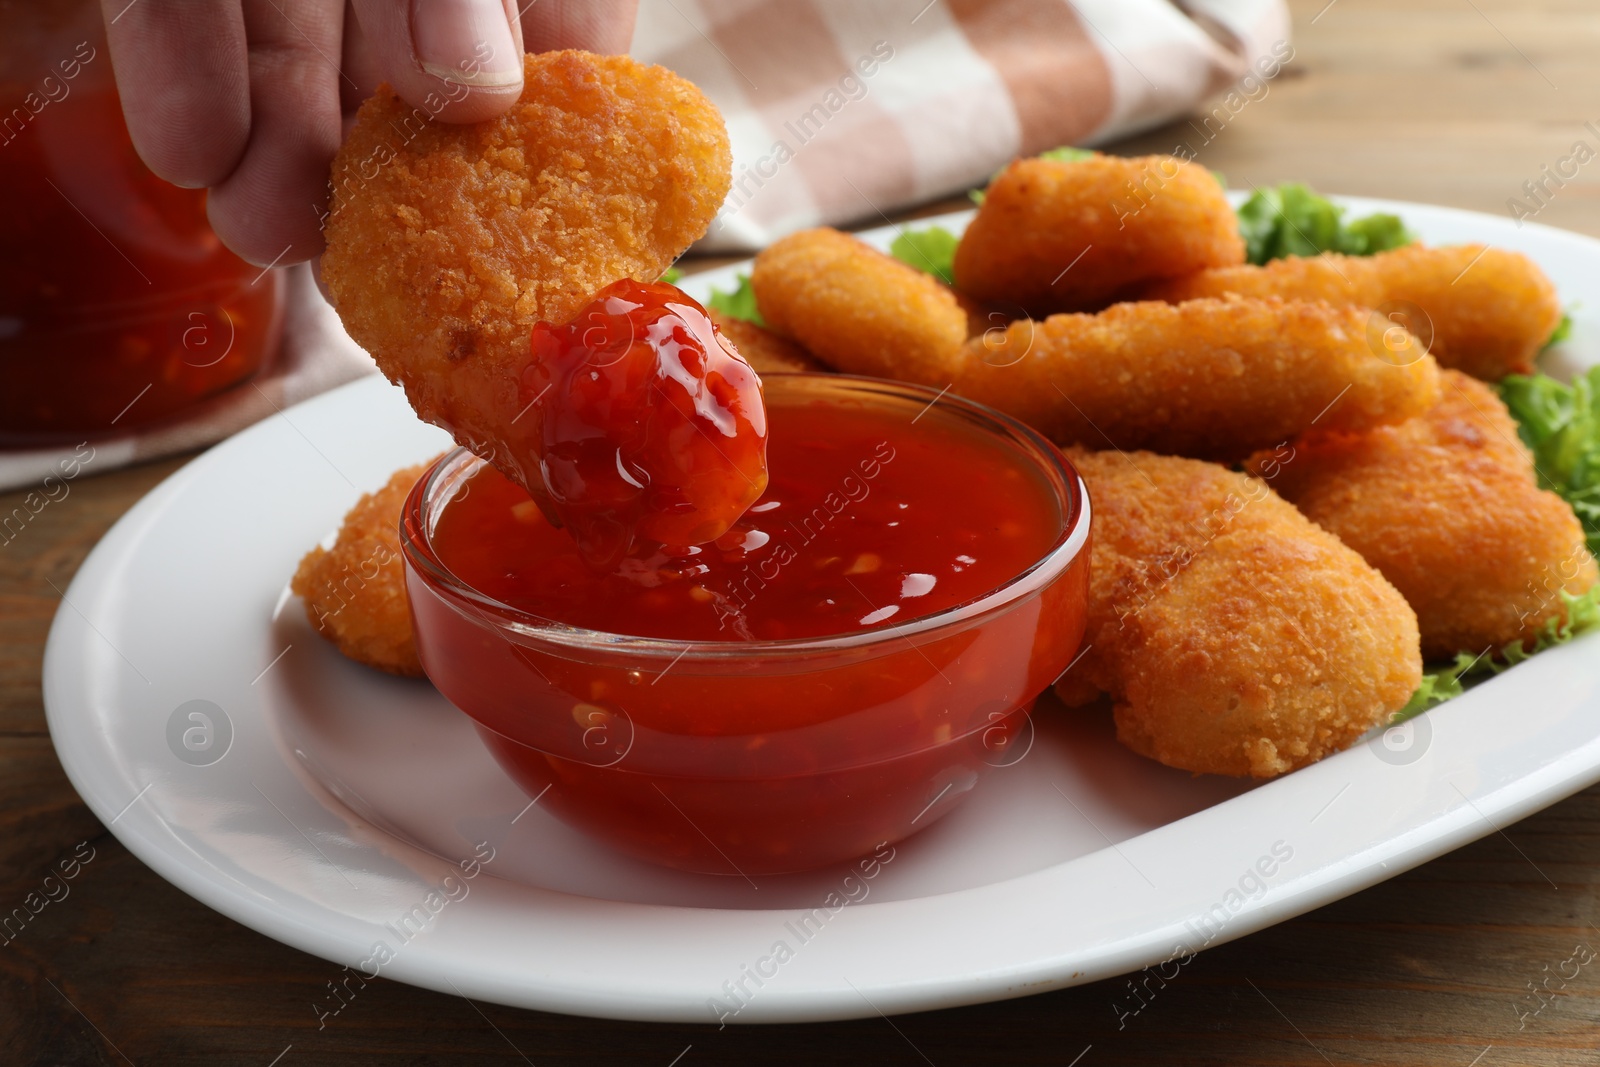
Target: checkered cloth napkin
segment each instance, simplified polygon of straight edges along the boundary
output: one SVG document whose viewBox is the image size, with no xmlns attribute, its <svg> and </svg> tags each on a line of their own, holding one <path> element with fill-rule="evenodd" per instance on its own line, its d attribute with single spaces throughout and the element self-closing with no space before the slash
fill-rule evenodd
<svg viewBox="0 0 1600 1067">
<path fill-rule="evenodd" d="M 814 225 L 881 221 L 900 208 L 981 184 L 1009 159 L 1061 145 L 1100 143 L 1169 121 L 1237 82 L 1247 101 L 1291 54 L 1285 0 L 767 0 L 643 0 L 631 51 L 640 59 L 668 66 L 698 84 L 723 111 L 734 147 L 734 190 L 699 250 L 753 250 L 790 231 Z M 211 400 L 182 421 L 96 444 L 93 473 L 210 444 L 307 397 L 376 370 L 345 334 L 303 267 L 290 270 L 284 345 L 274 365 L 255 380 Z M 0 454 L 0 489 L 36 485 L 74 451 L 70 448 Z M 1190 146 L 1209 140 L 1215 122 L 1207 122 Z"/>
<path fill-rule="evenodd" d="M 756 250 L 779 236 L 807 226 L 885 221 L 896 209 L 982 184 L 1011 158 L 1059 146 L 1101 143 L 1171 120 L 1242 79 L 1249 99 L 1289 56 L 1289 15 L 1281 0 L 827 0 L 644 0 L 631 52 L 683 74 L 711 97 L 726 118 L 734 153 L 734 188 L 700 251 Z M 1209 135 L 1189 138 L 1197 149 Z"/>
</svg>

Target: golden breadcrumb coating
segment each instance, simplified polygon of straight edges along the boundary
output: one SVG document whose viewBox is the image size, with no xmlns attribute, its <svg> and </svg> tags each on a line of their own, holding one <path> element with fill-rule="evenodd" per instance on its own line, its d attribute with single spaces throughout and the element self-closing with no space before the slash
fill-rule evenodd
<svg viewBox="0 0 1600 1067">
<path fill-rule="evenodd" d="M 836 369 L 870 376 L 946 384 L 968 334 L 968 317 L 950 289 L 935 279 L 836 230 L 824 228 L 799 232 L 775 242 L 755 258 L 751 282 L 761 314 L 771 329 L 802 344 L 815 358 Z"/>
<path fill-rule="evenodd" d="M 405 391 L 421 418 L 450 428 L 459 441 L 522 482 L 521 470 L 506 461 L 508 427 L 527 405 L 519 400 L 519 376 L 530 357 L 530 328 L 538 321 L 565 322 L 601 288 L 623 278 L 652 281 L 709 226 L 729 187 L 731 159 L 725 128 L 717 110 L 693 85 L 670 71 L 623 57 L 564 51 L 525 56 L 525 85 L 518 103 L 500 117 L 472 125 L 443 124 L 407 106 L 386 85 L 364 104 L 332 167 L 333 200 L 321 272 L 346 330 Z"/>
<path fill-rule="evenodd" d="M 348 658 L 397 675 L 423 676 L 415 645 L 398 530 L 403 506 L 410 491 L 434 461 L 398 470 L 380 490 L 363 496 L 345 516 L 331 550 L 316 546 L 302 559 L 291 582 L 291 591 L 303 599 L 309 622 Z"/>
<path fill-rule="evenodd" d="M 1056 440 L 1096 448 L 1148 449 L 1168 454 L 1234 460 L 1295 437 L 1313 425 L 1352 430 L 1401 421 L 1427 410 L 1438 398 L 1438 370 L 1433 360 L 1414 347 L 1377 357 L 1367 341 L 1365 311 L 1307 303 L 1231 298 L 1197 300 L 1174 305 L 1159 302 L 1121 303 L 1098 314 L 1062 314 L 1040 321 L 1018 320 L 1006 330 L 967 342 L 965 366 L 953 379 L 918 379 L 933 386 L 954 381 L 953 391 L 1011 414 Z"/>
<path fill-rule="evenodd" d="M 1457 371 L 1444 371 L 1443 398 L 1420 418 L 1361 434 L 1315 434 L 1293 444 L 1286 455 L 1252 458 L 1252 469 L 1275 463 L 1274 487 L 1305 514 L 1363 556 L 1398 588 L 1418 615 L 1424 656 L 1442 660 L 1462 651 L 1478 653 L 1532 637 L 1546 621 L 1565 612 L 1558 590 L 1581 594 L 1596 582 L 1597 565 L 1586 549 L 1584 531 L 1568 503 L 1537 486 L 1532 457 L 1518 437 L 1516 424 L 1494 390 Z"/>
<path fill-rule="evenodd" d="M 1304 766 L 1347 746 L 1405 705 L 1419 684 L 1422 670 L 1416 616 L 1397 591 L 1359 556 L 1274 494 L 1263 482 L 1209 463 L 1150 454 L 1070 451 L 1088 486 L 1093 508 L 1090 607 L 1085 654 L 1056 687 L 1068 704 L 1081 704 L 1099 690 L 1111 696 L 1119 739 L 1136 751 L 1181 770 L 1268 778 Z"/>
<path fill-rule="evenodd" d="M 825 372 L 827 368 L 809 355 L 800 345 L 752 322 L 709 309 L 707 314 L 724 337 L 733 344 L 743 358 L 759 373 Z"/>
<path fill-rule="evenodd" d="M 1431 248 L 1414 245 L 1365 257 L 1334 255 L 1280 258 L 1265 265 L 1206 271 L 1156 287 L 1147 295 L 1173 301 L 1235 293 L 1243 296 L 1325 301 L 1374 308 L 1421 335 L 1440 364 L 1493 382 L 1511 373 L 1527 373 L 1560 321 L 1563 312 L 1554 285 L 1534 262 L 1518 253 L 1476 245 Z M 1408 305 L 1421 310 L 1421 320 Z"/>
<path fill-rule="evenodd" d="M 1029 159 L 1014 161 L 990 183 L 980 208 L 960 240 L 953 263 L 956 288 L 981 300 L 1022 307 L 1036 317 L 1059 311 L 1097 310 L 1145 283 L 1244 262 L 1245 249 L 1234 213 L 1219 182 L 1204 167 L 1170 156 L 1123 158 L 1099 155 L 1075 162 Z"/>
</svg>

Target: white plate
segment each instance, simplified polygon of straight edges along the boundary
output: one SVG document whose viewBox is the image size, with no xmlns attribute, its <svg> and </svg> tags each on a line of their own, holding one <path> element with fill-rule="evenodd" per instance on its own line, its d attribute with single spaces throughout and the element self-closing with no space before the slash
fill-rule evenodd
<svg viewBox="0 0 1600 1067">
<path fill-rule="evenodd" d="M 166 480 L 113 528 L 77 573 L 51 631 L 43 679 L 51 733 L 70 779 L 91 808 L 140 859 L 200 901 L 265 934 L 330 960 L 330 980 L 347 964 L 437 990 L 537 1009 L 647 1020 L 714 1021 L 719 998 L 738 1022 L 848 1018 L 981 1002 L 1109 977 L 1256 930 L 1342 897 L 1484 835 L 1600 779 L 1600 637 L 1542 655 L 1418 720 L 1409 738 L 1377 739 L 1263 786 L 1189 776 L 1138 758 L 1116 744 L 1105 716 L 1040 707 L 1035 745 L 951 816 L 903 845 L 869 880 L 842 868 L 757 881 L 681 874 L 625 859 L 546 816 L 497 769 L 465 720 L 424 683 L 393 679 L 346 662 L 311 632 L 285 584 L 302 552 L 329 532 L 358 494 L 446 446 L 444 434 L 418 423 L 395 388 L 370 378 L 302 404 L 215 447 Z M 1585 366 L 1600 357 L 1600 241 L 1441 207 L 1351 200 L 1354 211 L 1396 210 L 1430 242 L 1485 241 L 1531 253 L 1578 308 L 1574 338 L 1550 362 Z M 214 704 L 212 748 L 180 761 L 182 731 L 203 746 L 205 721 L 188 718 L 196 699 Z M 695 296 L 731 281 L 732 268 L 686 280 Z M 456 865 L 477 850 L 494 857 L 468 880 Z M 888 228 L 864 236 L 883 247 L 894 234 Z M 833 892 L 848 906 L 816 911 Z"/>
</svg>

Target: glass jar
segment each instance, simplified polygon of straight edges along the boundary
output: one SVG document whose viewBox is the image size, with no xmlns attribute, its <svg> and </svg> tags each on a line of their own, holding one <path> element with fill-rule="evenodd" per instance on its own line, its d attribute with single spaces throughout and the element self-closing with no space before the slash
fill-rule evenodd
<svg viewBox="0 0 1600 1067">
<path fill-rule="evenodd" d="M 15 447 L 114 434 L 170 419 L 257 373 L 277 349 L 283 297 L 278 273 L 249 265 L 224 247 L 207 224 L 204 191 L 178 188 L 153 175 L 137 156 L 125 127 L 98 5 L 88 0 L 33 2 L 0 0 L 0 434 L 0 445 Z"/>
</svg>

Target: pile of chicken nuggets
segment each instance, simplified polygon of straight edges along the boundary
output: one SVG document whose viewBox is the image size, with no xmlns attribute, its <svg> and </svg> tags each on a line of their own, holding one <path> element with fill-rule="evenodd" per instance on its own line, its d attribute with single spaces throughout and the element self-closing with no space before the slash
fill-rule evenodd
<svg viewBox="0 0 1600 1067">
<path fill-rule="evenodd" d="M 1069 707 L 1110 699 L 1120 740 L 1138 752 L 1185 771 L 1261 777 L 1280 775 L 1345 747 L 1409 703 L 1428 660 L 1480 649 L 1486 656 L 1537 633 L 1598 576 L 1572 508 L 1540 486 L 1515 424 L 1490 382 L 1528 370 L 1562 317 L 1554 286 L 1525 256 L 1481 246 L 1406 247 L 1366 257 L 1326 255 L 1249 266 L 1234 211 L 1212 174 L 1175 157 L 1016 160 L 993 180 L 955 252 L 951 285 L 830 228 L 794 233 L 758 255 L 750 281 L 764 326 L 713 312 L 723 335 L 761 372 L 831 370 L 903 380 L 961 394 L 1021 419 L 1062 445 L 1089 486 L 1093 509 L 1091 599 L 1085 650 L 1055 689 Z M 454 426 L 461 442 L 490 457 L 515 436 L 523 398 L 503 384 L 535 320 L 568 315 L 592 289 L 620 277 L 652 280 L 707 227 L 728 185 L 729 145 L 717 112 L 687 81 L 627 59 L 568 52 L 528 58 L 524 100 L 505 117 L 476 127 L 438 126 L 394 149 L 373 175 L 360 168 L 385 145 L 397 97 L 384 89 L 367 104 L 338 160 L 324 276 L 344 323 L 425 417 Z M 396 673 L 417 674 L 395 520 L 417 467 L 357 504 L 331 549 L 311 552 L 292 582 L 316 627 L 353 658 Z"/>
<path fill-rule="evenodd" d="M 1342 749 L 1407 705 L 1429 660 L 1467 651 L 1489 654 L 1534 635 L 1598 577 L 1578 519 L 1561 497 L 1538 487 L 1532 457 L 1490 381 L 1528 371 L 1563 316 L 1553 285 L 1526 256 L 1482 246 L 1406 247 L 1365 257 L 1328 254 L 1249 266 L 1232 207 L 1207 171 L 1174 157 L 1099 157 L 1017 160 L 993 180 L 955 252 L 952 286 L 833 229 L 807 230 L 779 241 L 756 257 L 750 284 L 771 336 L 740 339 L 747 353 L 771 343 L 840 371 L 901 379 L 962 394 L 1022 419 L 1064 447 L 1088 485 L 1093 506 L 1091 610 L 1084 654 L 1055 687 L 1069 707 L 1110 698 L 1120 740 L 1135 750 L 1181 770 L 1273 777 Z M 1142 188 L 1138 211 L 1117 209 Z"/>
</svg>

